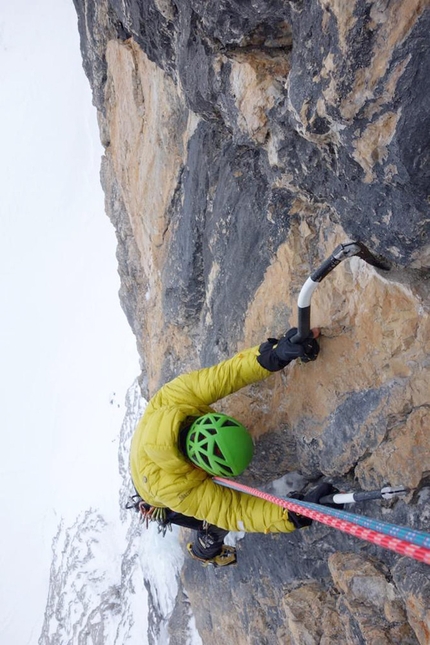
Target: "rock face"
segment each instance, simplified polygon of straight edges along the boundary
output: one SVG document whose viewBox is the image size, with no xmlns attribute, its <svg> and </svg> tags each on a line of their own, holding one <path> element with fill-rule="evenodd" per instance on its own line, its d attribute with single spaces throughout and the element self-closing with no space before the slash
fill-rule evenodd
<svg viewBox="0 0 430 645">
<path fill-rule="evenodd" d="M 427 433 L 430 401 L 428 368 L 430 359 L 429 266 L 430 57 L 429 53 L 430 7 L 425 0 L 364 1 L 310 0 L 257 0 L 253 2 L 188 0 L 74 0 L 79 20 L 84 66 L 91 83 L 105 151 L 101 170 L 107 210 L 117 232 L 122 304 L 135 335 L 142 361 L 142 390 L 147 397 L 178 372 L 213 363 L 250 344 L 257 344 L 295 324 L 297 295 L 304 281 L 340 241 L 359 239 L 392 265 L 386 274 L 355 258 L 342 264 L 318 287 L 312 302 L 312 323 L 322 327 L 321 356 L 314 364 L 293 366 L 221 403 L 220 408 L 244 420 L 259 445 L 258 456 L 245 480 L 262 485 L 292 469 L 312 478 L 327 475 L 341 484 L 368 488 L 400 483 L 419 490 L 402 502 L 366 505 L 363 512 L 429 530 L 430 520 L 424 486 L 430 467 Z M 428 643 L 430 601 L 425 568 L 313 525 L 306 537 L 247 536 L 240 544 L 240 570 L 216 575 L 187 564 L 182 574 L 202 638 L 208 643 L 217 625 L 233 633 L 235 642 L 273 643 L 275 636 L 291 643 Z M 360 591 L 364 580 L 348 581 L 357 556 L 385 600 L 366 602 Z M 321 625 L 305 634 L 302 627 L 313 603 L 320 608 Z M 225 597 L 234 602 L 234 616 L 225 617 Z M 201 600 L 201 585 L 211 589 L 206 602 Z M 423 580 L 421 591 L 411 580 Z M 284 564 L 286 549 L 292 562 Z"/>
</svg>

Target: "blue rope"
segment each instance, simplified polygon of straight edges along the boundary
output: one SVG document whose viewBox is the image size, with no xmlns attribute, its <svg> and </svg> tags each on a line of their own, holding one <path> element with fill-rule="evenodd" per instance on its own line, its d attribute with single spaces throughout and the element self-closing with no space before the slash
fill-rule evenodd
<svg viewBox="0 0 430 645">
<path fill-rule="evenodd" d="M 311 510 L 319 512 L 338 519 L 347 521 L 361 527 L 375 531 L 388 536 L 397 538 L 418 546 L 430 548 L 430 534 L 420 531 L 359 515 L 327 506 L 286 497 L 280 497 L 270 494 L 273 499 L 277 499 L 280 503 L 287 501 Z M 236 482 L 223 478 L 214 477 L 214 481 L 223 486 L 244 492 Z M 252 489 L 248 486 L 244 486 L 244 488 Z"/>
<path fill-rule="evenodd" d="M 303 501 L 292 498 L 284 497 L 286 498 L 279 498 L 286 501 L 290 501 L 311 510 L 318 511 L 336 518 L 348 521 L 357 525 L 409 542 L 418 546 L 430 548 L 430 534 L 405 527 L 378 520 L 322 505 Z"/>
</svg>

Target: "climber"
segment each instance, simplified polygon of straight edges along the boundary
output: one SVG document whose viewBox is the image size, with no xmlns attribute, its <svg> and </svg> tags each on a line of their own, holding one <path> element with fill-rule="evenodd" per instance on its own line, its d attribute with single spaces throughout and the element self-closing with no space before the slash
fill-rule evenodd
<svg viewBox="0 0 430 645">
<path fill-rule="evenodd" d="M 228 531 L 265 532 L 289 532 L 309 525 L 311 520 L 265 501 L 218 485 L 212 479 L 213 475 L 233 477 L 243 472 L 253 457 L 253 444 L 250 434 L 240 422 L 226 415 L 215 412 L 210 405 L 247 385 L 264 379 L 287 366 L 295 358 L 305 363 L 316 359 L 319 352 L 317 339 L 320 330 L 313 330 L 307 339 L 298 344 L 290 342 L 297 330 L 292 328 L 279 340 L 271 338 L 261 345 L 240 352 L 231 358 L 213 366 L 179 376 L 162 387 L 149 402 L 132 438 L 130 460 L 131 476 L 141 502 L 147 505 L 138 510 L 149 513 L 149 509 L 163 509 L 164 522 L 180 524 L 180 519 L 198 532 L 194 543 L 188 545 L 188 551 L 193 558 L 218 567 L 236 563 L 236 549 L 223 543 Z M 330 484 L 323 484 L 306 496 L 306 500 L 315 502 L 332 491 Z"/>
</svg>

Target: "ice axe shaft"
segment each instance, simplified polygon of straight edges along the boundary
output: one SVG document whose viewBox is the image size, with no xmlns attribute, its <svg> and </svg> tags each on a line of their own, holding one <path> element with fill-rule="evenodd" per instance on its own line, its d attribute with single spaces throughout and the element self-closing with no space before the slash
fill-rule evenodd
<svg viewBox="0 0 430 645">
<path fill-rule="evenodd" d="M 308 278 L 301 289 L 298 300 L 298 330 L 295 336 L 291 337 L 291 342 L 298 343 L 308 338 L 311 329 L 310 316 L 310 308 L 312 295 L 320 282 L 335 268 L 344 260 L 351 257 L 356 256 L 375 267 L 387 271 L 391 268 L 386 263 L 378 259 L 369 251 L 365 245 L 360 242 L 351 242 L 338 245 L 332 253 Z"/>
<path fill-rule="evenodd" d="M 371 500 L 382 499 L 391 499 L 397 496 L 408 494 L 410 490 L 404 486 L 392 487 L 386 486 L 379 490 L 365 491 L 358 491 L 347 493 L 337 493 L 323 497 L 319 501 L 320 504 L 334 504 L 341 504 L 362 502 Z"/>
</svg>

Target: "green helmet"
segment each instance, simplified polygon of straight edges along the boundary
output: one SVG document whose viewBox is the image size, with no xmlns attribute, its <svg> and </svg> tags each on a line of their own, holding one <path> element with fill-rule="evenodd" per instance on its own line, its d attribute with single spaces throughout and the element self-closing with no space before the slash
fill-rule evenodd
<svg viewBox="0 0 430 645">
<path fill-rule="evenodd" d="M 195 464 L 212 475 L 225 476 L 236 476 L 243 472 L 249 464 L 253 455 L 253 444 L 251 436 L 244 426 L 232 417 L 218 413 L 209 413 L 196 419 L 190 428 L 186 440 L 186 452 L 189 459 Z"/>
</svg>

